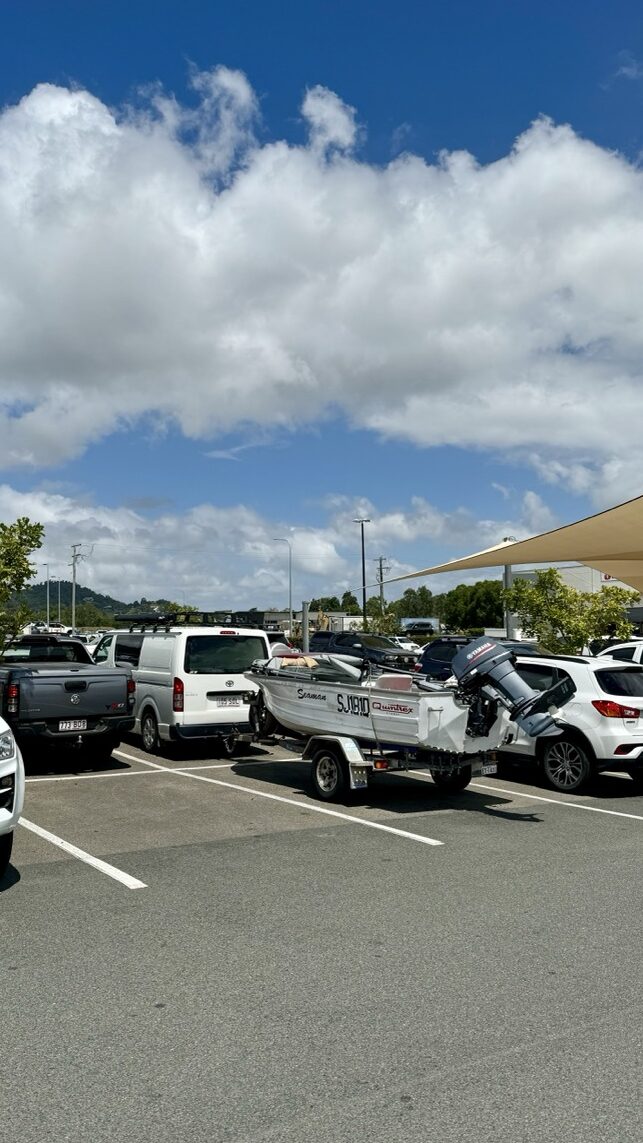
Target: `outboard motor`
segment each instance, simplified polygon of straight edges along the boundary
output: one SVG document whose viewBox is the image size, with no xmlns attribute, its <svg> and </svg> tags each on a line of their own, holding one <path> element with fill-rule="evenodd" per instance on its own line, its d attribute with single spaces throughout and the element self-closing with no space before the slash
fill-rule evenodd
<svg viewBox="0 0 643 1143">
<path fill-rule="evenodd" d="M 563 706 L 575 694 L 575 687 L 571 679 L 565 679 L 543 692 L 533 690 L 520 676 L 514 667 L 515 659 L 514 654 L 491 639 L 483 637 L 473 641 L 456 654 L 452 662 L 453 672 L 464 692 L 482 691 L 490 697 L 495 698 L 508 710 L 510 718 L 529 736 L 535 737 L 558 732 L 558 728 L 549 710 Z"/>
</svg>

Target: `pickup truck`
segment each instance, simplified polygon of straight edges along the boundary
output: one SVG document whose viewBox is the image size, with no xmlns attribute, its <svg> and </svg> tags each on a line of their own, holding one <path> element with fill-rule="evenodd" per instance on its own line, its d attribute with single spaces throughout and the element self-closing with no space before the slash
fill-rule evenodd
<svg viewBox="0 0 643 1143">
<path fill-rule="evenodd" d="M 134 727 L 135 684 L 128 669 L 97 666 L 82 643 L 72 638 L 48 634 L 24 636 L 7 644 L 0 656 L 0 713 L 13 732 L 24 755 L 48 747 L 90 747 L 93 760 L 107 759 L 120 742 L 122 734 Z"/>
</svg>

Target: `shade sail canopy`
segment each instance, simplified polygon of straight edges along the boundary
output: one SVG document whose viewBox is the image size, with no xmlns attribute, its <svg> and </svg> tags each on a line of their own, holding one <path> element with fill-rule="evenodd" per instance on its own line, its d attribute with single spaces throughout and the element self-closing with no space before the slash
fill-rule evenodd
<svg viewBox="0 0 643 1143">
<path fill-rule="evenodd" d="M 573 561 L 586 565 L 623 582 L 643 594 L 643 495 L 612 508 L 574 523 L 522 541 L 502 543 L 486 550 L 396 578 L 401 580 L 441 573 L 478 568 Z"/>
</svg>

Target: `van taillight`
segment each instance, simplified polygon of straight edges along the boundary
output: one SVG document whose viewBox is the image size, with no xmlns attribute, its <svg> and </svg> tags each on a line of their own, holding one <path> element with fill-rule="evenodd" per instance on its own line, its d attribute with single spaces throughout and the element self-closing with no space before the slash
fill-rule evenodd
<svg viewBox="0 0 643 1143">
<path fill-rule="evenodd" d="M 593 700 L 592 705 L 602 716 L 610 718 L 638 719 L 641 712 L 639 708 L 625 706 L 612 700 Z"/>
<path fill-rule="evenodd" d="M 20 691 L 19 684 L 15 683 L 10 683 L 7 688 L 7 712 L 10 714 L 17 714 L 19 707 L 19 697 Z"/>
<path fill-rule="evenodd" d="M 182 680 L 178 678 L 174 678 L 173 685 L 173 712 L 182 712 L 184 709 L 184 685 Z"/>
</svg>

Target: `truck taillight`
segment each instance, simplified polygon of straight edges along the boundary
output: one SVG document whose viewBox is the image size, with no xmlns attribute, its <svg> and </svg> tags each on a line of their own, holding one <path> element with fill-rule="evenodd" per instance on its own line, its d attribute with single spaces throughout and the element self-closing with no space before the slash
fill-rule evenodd
<svg viewBox="0 0 643 1143">
<path fill-rule="evenodd" d="M 592 705 L 602 716 L 610 718 L 638 719 L 641 712 L 640 709 L 622 705 L 612 700 L 592 700 Z"/>
<path fill-rule="evenodd" d="M 178 678 L 174 678 L 173 685 L 173 712 L 183 712 L 184 708 L 184 685 L 182 680 Z"/>
<path fill-rule="evenodd" d="M 128 710 L 132 710 L 134 706 L 135 702 L 135 697 L 136 685 L 135 681 L 131 677 L 127 681 L 127 700 Z"/>
<path fill-rule="evenodd" d="M 19 684 L 15 683 L 10 683 L 7 688 L 7 712 L 10 714 L 17 714 L 19 707 L 19 699 L 20 691 Z"/>
</svg>

